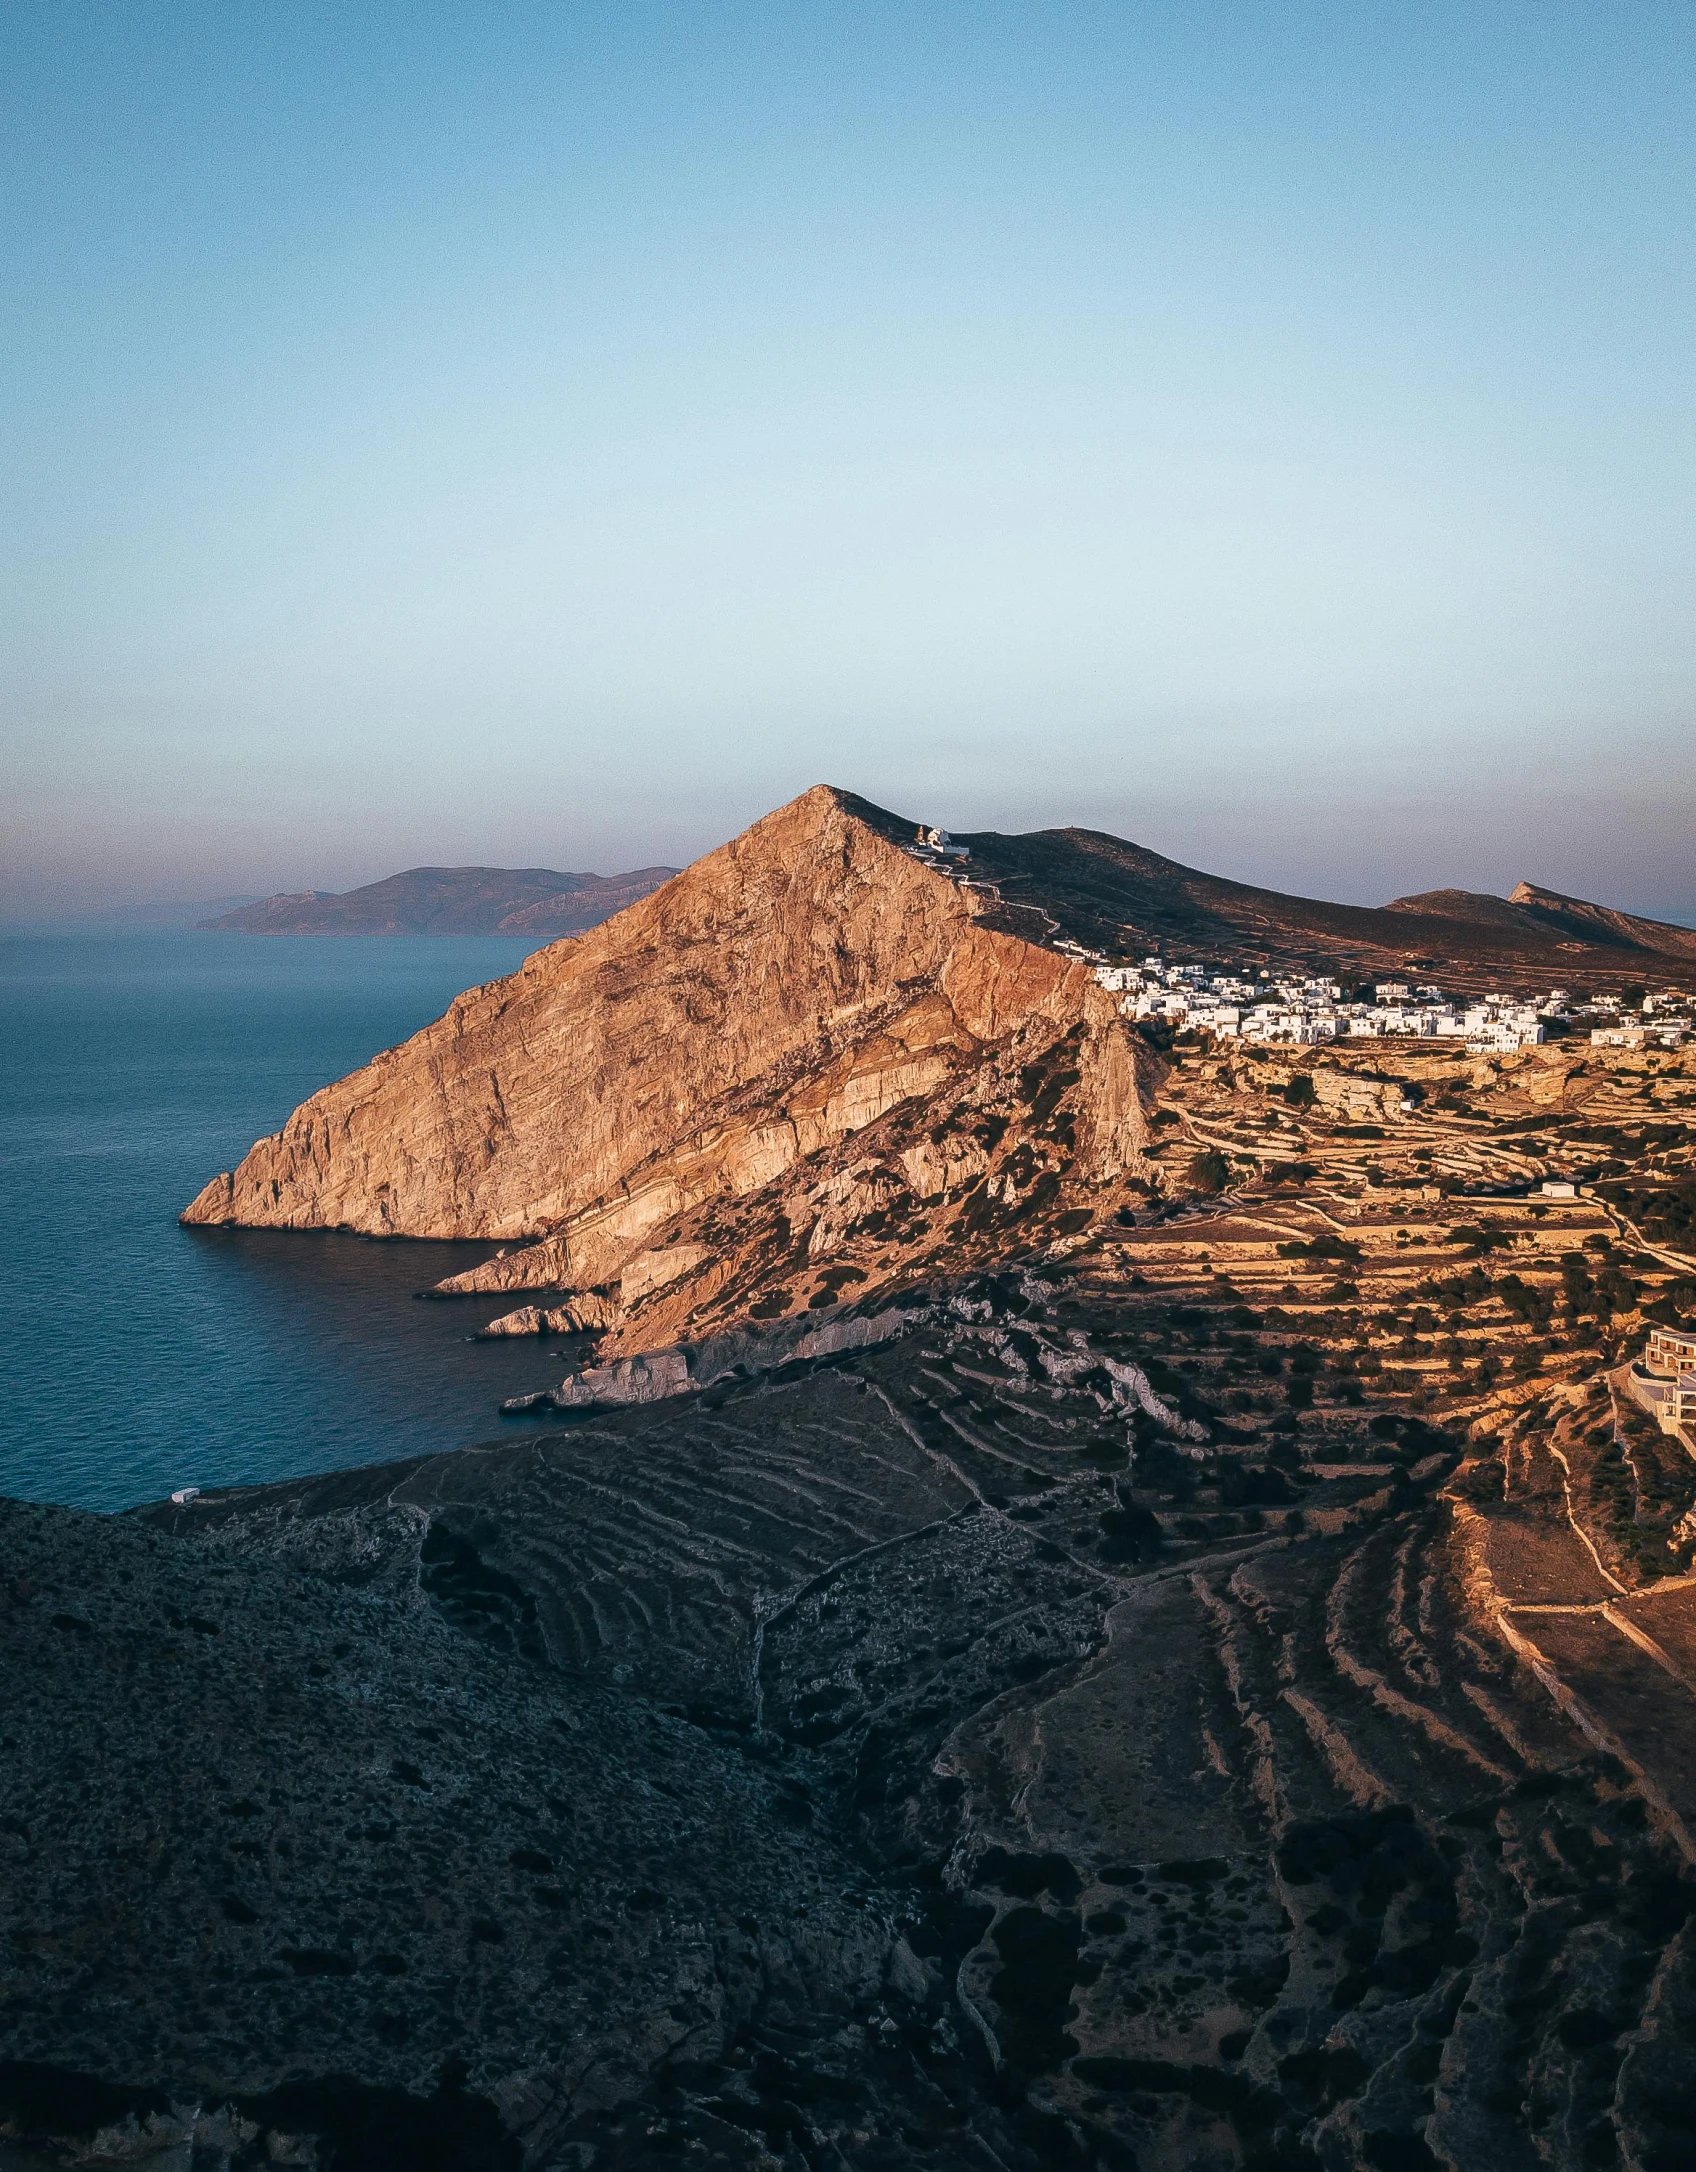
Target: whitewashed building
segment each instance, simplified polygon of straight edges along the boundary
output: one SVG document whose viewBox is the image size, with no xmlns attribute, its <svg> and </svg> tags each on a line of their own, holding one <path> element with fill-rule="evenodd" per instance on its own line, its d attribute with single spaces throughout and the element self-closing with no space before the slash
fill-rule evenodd
<svg viewBox="0 0 1696 2172">
<path fill-rule="evenodd" d="M 1642 1358 L 1630 1368 L 1629 1383 L 1634 1397 L 1668 1433 L 1696 1426 L 1696 1330 L 1657 1328 L 1651 1331 Z"/>
</svg>

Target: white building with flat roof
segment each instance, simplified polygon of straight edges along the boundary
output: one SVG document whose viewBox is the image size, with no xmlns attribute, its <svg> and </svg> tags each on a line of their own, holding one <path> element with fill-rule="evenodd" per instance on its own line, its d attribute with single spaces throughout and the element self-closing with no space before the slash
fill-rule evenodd
<svg viewBox="0 0 1696 2172">
<path fill-rule="evenodd" d="M 1655 1418 L 1664 1432 L 1681 1432 L 1687 1428 L 1696 1429 L 1696 1330 L 1658 1327 L 1651 1330 L 1641 1359 L 1631 1366 L 1627 1381 L 1634 1399 Z"/>
<path fill-rule="evenodd" d="M 1651 1329 L 1642 1361 L 1649 1371 L 1668 1377 L 1696 1368 L 1696 1329 L 1656 1327 Z"/>
</svg>

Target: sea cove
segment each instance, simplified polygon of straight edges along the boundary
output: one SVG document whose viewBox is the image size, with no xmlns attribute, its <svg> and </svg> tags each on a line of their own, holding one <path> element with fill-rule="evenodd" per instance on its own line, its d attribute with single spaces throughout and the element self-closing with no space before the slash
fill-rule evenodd
<svg viewBox="0 0 1696 2172">
<path fill-rule="evenodd" d="M 500 1398 L 549 1384 L 560 1366 L 537 1344 L 466 1344 L 488 1308 L 414 1301 L 413 1292 L 488 1255 L 491 1245 L 379 1244 L 348 1236 L 179 1229 L 176 1216 L 212 1166 L 228 1165 L 312 1091 L 435 1018 L 458 991 L 515 969 L 531 945 L 507 938 L 279 939 L 179 933 L 144 937 L 14 937 L 0 942 L 0 1258 L 9 1354 L 0 1384 L 0 1495 L 115 1510 L 186 1484 L 263 1481 L 461 1445 L 501 1433 Z"/>
</svg>

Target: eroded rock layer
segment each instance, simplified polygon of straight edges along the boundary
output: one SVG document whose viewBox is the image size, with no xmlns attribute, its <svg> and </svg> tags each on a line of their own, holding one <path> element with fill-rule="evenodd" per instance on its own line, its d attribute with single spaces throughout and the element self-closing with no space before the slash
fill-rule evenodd
<svg viewBox="0 0 1696 2172">
<path fill-rule="evenodd" d="M 957 1055 L 1039 1018 L 1111 1017 L 1078 965 L 980 925 L 971 895 L 905 854 L 838 794 L 819 788 L 755 826 L 658 893 L 576 942 L 537 953 L 518 974 L 461 996 L 438 1024 L 302 1105 L 279 1136 L 259 1142 L 233 1176 L 217 1178 L 186 1211 L 185 1220 L 412 1235 L 530 1236 L 604 1201 L 609 1219 L 638 1232 L 660 1216 L 660 1203 L 613 1197 L 646 1162 L 698 1158 L 733 1191 L 753 1189 L 783 1167 L 937 1081 Z M 686 1196 L 686 1174 L 649 1177 Z"/>
</svg>

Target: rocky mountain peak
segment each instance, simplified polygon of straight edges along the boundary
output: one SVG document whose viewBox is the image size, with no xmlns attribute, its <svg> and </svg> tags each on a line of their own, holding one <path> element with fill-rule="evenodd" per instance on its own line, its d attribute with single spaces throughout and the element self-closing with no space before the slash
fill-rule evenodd
<svg viewBox="0 0 1696 2172">
<path fill-rule="evenodd" d="M 525 1240 L 456 1287 L 559 1292 L 619 1350 L 654 1346 L 743 1315 L 770 1320 L 908 1280 L 939 1254 L 985 1260 L 1073 1231 L 1109 1209 L 1146 1140 L 1141 1087 L 1153 1062 L 1085 966 L 1002 926 L 1001 900 L 962 864 L 922 860 L 903 846 L 918 826 L 841 790 L 819 785 L 763 818 L 655 893 L 575 941 L 541 950 L 517 974 L 462 995 L 439 1022 L 313 1098 L 189 1206 L 184 1221 Z"/>
</svg>

